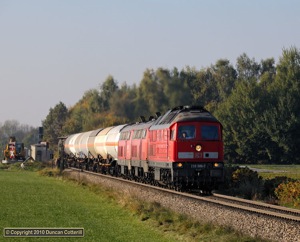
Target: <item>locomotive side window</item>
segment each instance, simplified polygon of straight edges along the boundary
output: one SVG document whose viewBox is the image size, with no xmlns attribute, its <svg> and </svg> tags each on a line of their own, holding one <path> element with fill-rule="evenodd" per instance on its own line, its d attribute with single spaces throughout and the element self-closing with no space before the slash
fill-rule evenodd
<svg viewBox="0 0 300 242">
<path fill-rule="evenodd" d="M 137 137 L 139 140 L 141 138 L 142 134 L 142 130 L 138 130 Z"/>
<path fill-rule="evenodd" d="M 180 126 L 178 132 L 179 130 L 178 135 L 179 135 L 178 138 L 181 139 L 191 139 L 195 138 L 195 126 L 191 125 L 186 125 L 188 126 Z"/>
<path fill-rule="evenodd" d="M 147 130 L 145 128 L 142 132 L 142 138 L 145 139 L 146 138 Z"/>
<path fill-rule="evenodd" d="M 141 137 L 141 131 L 143 130 L 135 130 L 133 135 L 133 139 L 140 139 Z"/>
<path fill-rule="evenodd" d="M 217 128 L 217 126 L 202 126 L 201 129 L 201 138 L 204 140 L 219 140 L 218 126 Z"/>
<path fill-rule="evenodd" d="M 129 140 L 130 138 L 130 132 L 126 131 L 128 132 L 123 132 L 120 134 L 120 138 L 118 139 L 123 140 Z"/>
</svg>

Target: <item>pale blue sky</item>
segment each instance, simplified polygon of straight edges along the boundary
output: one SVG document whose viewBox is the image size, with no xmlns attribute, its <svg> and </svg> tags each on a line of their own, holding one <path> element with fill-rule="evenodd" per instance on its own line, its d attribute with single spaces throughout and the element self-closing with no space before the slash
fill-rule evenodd
<svg viewBox="0 0 300 242">
<path fill-rule="evenodd" d="M 300 1 L 295 0 L 179 0 L 30 0 L 0 0 L 0 73 L 1 91 L 0 120 L 2 124 L 7 120 L 16 120 L 23 124 L 40 126 L 51 108 L 61 101 L 69 107 L 75 104 L 87 90 L 98 87 L 110 74 L 121 84 L 125 82 L 128 84 L 139 83 L 146 68 L 155 68 L 162 67 L 170 69 L 176 66 L 179 70 L 187 66 L 200 69 L 215 63 L 218 59 L 226 58 L 235 66 L 237 57 L 243 53 L 258 61 L 274 56 L 276 62 L 284 49 L 293 46 L 300 48 Z"/>
</svg>

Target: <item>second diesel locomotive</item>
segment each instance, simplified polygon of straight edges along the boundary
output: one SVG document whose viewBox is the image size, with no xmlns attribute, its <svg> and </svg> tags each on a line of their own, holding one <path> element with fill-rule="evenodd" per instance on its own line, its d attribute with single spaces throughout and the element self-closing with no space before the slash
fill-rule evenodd
<svg viewBox="0 0 300 242">
<path fill-rule="evenodd" d="M 7 163 L 7 164 L 25 160 L 25 152 L 24 143 L 18 142 L 17 142 L 15 137 L 13 136 L 11 136 L 8 143 L 5 148 L 3 152 L 4 158 L 2 161 L 2 163 Z"/>
<path fill-rule="evenodd" d="M 224 156 L 222 136 L 222 125 L 212 114 L 202 107 L 196 106 L 180 106 L 169 110 L 162 116 L 157 114 L 155 118 L 151 117 L 148 121 L 141 117 L 142 121 L 134 124 L 124 124 L 71 135 L 66 138 L 64 142 L 64 147 L 65 159 L 68 165 L 98 172 L 102 172 L 137 180 L 153 184 L 157 184 L 176 189 L 197 189 L 207 191 L 211 191 L 224 181 L 224 167 L 223 156 Z"/>
</svg>

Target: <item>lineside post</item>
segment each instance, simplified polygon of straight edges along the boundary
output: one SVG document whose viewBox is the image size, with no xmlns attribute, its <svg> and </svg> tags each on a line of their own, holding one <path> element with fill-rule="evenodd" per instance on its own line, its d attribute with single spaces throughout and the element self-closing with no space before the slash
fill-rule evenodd
<svg viewBox="0 0 300 242">
<path fill-rule="evenodd" d="M 65 138 L 63 138 L 59 137 L 58 148 L 59 156 L 58 160 L 58 164 L 57 165 L 59 169 L 60 167 L 60 174 L 61 174 L 64 168 L 64 162 L 65 164 L 64 156 L 65 158 L 64 147 L 64 142 Z"/>
</svg>

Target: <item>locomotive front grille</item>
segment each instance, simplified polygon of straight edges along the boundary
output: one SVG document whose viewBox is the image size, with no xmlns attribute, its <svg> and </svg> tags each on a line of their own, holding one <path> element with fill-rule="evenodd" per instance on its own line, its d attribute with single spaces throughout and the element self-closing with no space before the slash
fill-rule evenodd
<svg viewBox="0 0 300 242">
<path fill-rule="evenodd" d="M 222 177 L 223 175 L 223 170 L 217 169 L 219 170 L 210 170 L 210 176 L 213 177 Z"/>
</svg>

